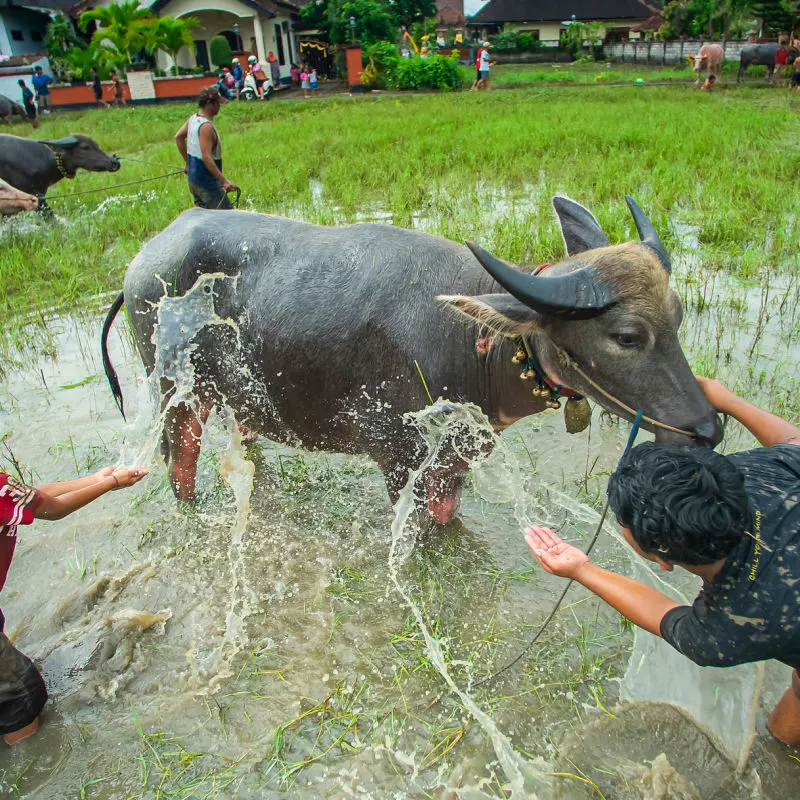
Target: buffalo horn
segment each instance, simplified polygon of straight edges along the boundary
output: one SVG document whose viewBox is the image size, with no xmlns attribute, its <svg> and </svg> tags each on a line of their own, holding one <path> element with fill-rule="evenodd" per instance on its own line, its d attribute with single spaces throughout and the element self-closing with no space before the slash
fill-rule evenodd
<svg viewBox="0 0 800 800">
<path fill-rule="evenodd" d="M 631 212 L 640 237 L 640 240 L 656 254 L 667 273 L 671 273 L 671 263 L 665 247 L 661 241 L 652 223 L 640 207 L 632 197 L 628 195 L 626 199 L 627 204 Z"/>
<path fill-rule="evenodd" d="M 465 242 L 479 262 L 496 281 L 518 300 L 531 308 L 545 314 L 571 319 L 587 319 L 598 315 L 615 302 L 607 286 L 602 283 L 596 270 L 590 266 L 584 266 L 566 274 L 549 277 L 534 277 L 513 267 L 492 255 L 471 241 Z"/>
<path fill-rule="evenodd" d="M 73 135 L 68 136 L 57 139 L 43 139 L 37 140 L 38 142 L 49 146 L 62 147 L 71 147 L 77 145 L 79 142 L 78 138 Z"/>
</svg>

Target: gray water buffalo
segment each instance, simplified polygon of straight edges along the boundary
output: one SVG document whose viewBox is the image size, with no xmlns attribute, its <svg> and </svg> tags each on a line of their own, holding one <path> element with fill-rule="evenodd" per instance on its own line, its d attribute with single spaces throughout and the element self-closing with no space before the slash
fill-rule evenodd
<svg viewBox="0 0 800 800">
<path fill-rule="evenodd" d="M 38 123 L 35 118 L 31 121 L 24 107 L 5 96 L 0 94 L 0 119 L 4 120 L 10 125 L 14 116 L 20 117 L 26 122 L 31 123 L 34 128 L 38 128 Z"/>
<path fill-rule="evenodd" d="M 174 492 L 181 501 L 193 501 L 202 422 L 215 404 L 226 404 L 249 431 L 306 448 L 367 454 L 382 468 L 393 501 L 422 457 L 422 438 L 402 415 L 427 406 L 426 383 L 432 395 L 479 405 L 497 429 L 556 405 L 564 386 L 589 396 L 616 415 L 632 419 L 631 408 L 684 433 L 655 428 L 657 438 L 663 442 L 716 444 L 721 436 L 718 420 L 689 368 L 677 338 L 683 310 L 676 294 L 668 288 L 669 260 L 651 224 L 630 199 L 642 241 L 611 246 L 595 218 L 586 209 L 565 197 L 553 199 L 569 256 L 534 278 L 482 252 L 430 234 L 377 224 L 323 227 L 273 216 L 235 211 L 188 210 L 142 248 L 128 268 L 123 290 L 110 309 L 101 337 L 104 365 L 118 403 L 123 399 L 107 350 L 107 333 L 124 302 L 136 344 L 148 373 L 154 371 L 159 303 L 183 296 L 187 320 L 160 353 L 171 365 L 190 363 L 195 401 L 168 400 L 175 387 L 168 378 L 161 379 L 161 393 L 167 412 L 162 446 Z M 454 453 L 439 457 L 439 467 L 420 477 L 419 493 L 437 523 L 447 522 L 455 511 L 466 466 Z M 206 295 L 208 322 L 195 327 L 199 316 L 188 307 Z M 542 380 L 520 381 L 522 371 L 537 370 Z M 518 367 L 520 346 L 526 347 L 532 361 Z"/>
<path fill-rule="evenodd" d="M 78 169 L 99 172 L 114 172 L 120 169 L 120 162 L 114 155 L 110 156 L 103 152 L 94 140 L 82 134 L 74 134 L 57 140 L 34 140 L 8 135 L 0 135 L 0 178 L 22 191 L 44 197 L 50 187 L 64 178 L 74 178 Z"/>
<path fill-rule="evenodd" d="M 742 80 L 748 67 L 761 65 L 766 66 L 768 80 L 772 80 L 775 67 L 776 54 L 779 46 L 777 43 L 767 43 L 763 44 L 755 44 L 746 46 L 741 50 L 740 59 L 740 64 L 737 76 L 737 83 Z"/>
<path fill-rule="evenodd" d="M 718 81 L 720 79 L 724 57 L 724 50 L 721 45 L 713 43 L 709 43 L 701 46 L 697 55 L 690 55 L 689 59 L 696 74 L 698 85 L 702 82 L 703 73 L 705 72 L 709 75 L 714 75 Z"/>
<path fill-rule="evenodd" d="M 3 180 L 0 180 L 0 215 L 12 215 L 24 210 L 35 210 L 37 206 L 37 197 L 20 191 Z"/>
</svg>

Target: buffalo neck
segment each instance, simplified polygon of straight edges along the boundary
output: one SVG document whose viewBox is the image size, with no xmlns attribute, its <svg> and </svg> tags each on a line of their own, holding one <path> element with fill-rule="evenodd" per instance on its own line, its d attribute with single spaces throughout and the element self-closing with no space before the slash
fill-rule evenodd
<svg viewBox="0 0 800 800">
<path fill-rule="evenodd" d="M 48 186 L 58 182 L 64 177 L 59 169 L 55 152 L 48 147 L 46 147 L 47 153 L 45 154 L 46 164 L 44 168 L 41 172 L 46 179 Z M 65 163 L 65 169 L 69 170 L 69 165 Z M 62 157 L 66 163 L 66 158 L 63 155 Z"/>
</svg>

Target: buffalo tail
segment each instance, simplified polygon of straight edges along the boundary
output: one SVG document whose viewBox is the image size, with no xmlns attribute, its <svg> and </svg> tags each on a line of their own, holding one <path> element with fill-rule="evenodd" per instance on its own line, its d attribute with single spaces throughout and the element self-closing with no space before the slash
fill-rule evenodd
<svg viewBox="0 0 800 800">
<path fill-rule="evenodd" d="M 107 341 L 109 332 L 117 314 L 124 303 L 124 293 L 121 291 L 112 304 L 109 310 L 103 325 L 101 336 L 101 348 L 104 370 L 117 406 L 124 419 L 126 419 L 124 409 L 124 400 L 118 376 L 111 362 L 108 351 Z"/>
</svg>

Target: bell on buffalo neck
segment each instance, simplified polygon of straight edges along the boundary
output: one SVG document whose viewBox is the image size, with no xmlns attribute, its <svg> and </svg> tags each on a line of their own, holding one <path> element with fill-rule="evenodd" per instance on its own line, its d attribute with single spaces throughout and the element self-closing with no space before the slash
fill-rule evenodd
<svg viewBox="0 0 800 800">
<path fill-rule="evenodd" d="M 564 408 L 564 416 L 567 433 L 573 434 L 581 432 L 588 427 L 591 417 L 591 410 L 588 401 L 583 397 L 569 397 Z"/>
</svg>

